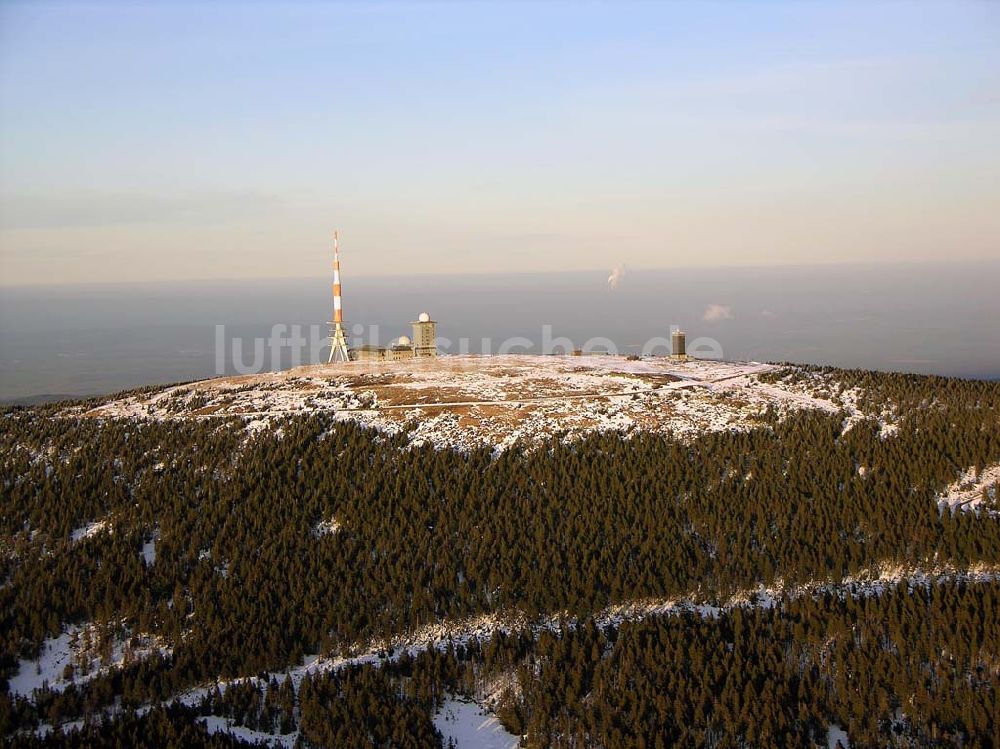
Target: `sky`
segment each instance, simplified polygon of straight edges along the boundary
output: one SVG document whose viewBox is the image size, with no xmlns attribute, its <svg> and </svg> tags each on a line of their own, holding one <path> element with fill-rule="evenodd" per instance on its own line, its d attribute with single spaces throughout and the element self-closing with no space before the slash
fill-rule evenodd
<svg viewBox="0 0 1000 749">
<path fill-rule="evenodd" d="M 996 260 L 1000 249 L 1000 2 L 670 2 L 130 3 L 0 2 L 0 286 L 328 275 L 332 229 L 341 228 L 345 277 L 414 274 L 578 271 L 592 269 Z"/>
</svg>

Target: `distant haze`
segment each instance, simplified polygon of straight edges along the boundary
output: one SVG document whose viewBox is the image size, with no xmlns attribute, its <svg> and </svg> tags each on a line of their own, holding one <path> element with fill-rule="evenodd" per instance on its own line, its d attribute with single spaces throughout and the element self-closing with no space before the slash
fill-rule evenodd
<svg viewBox="0 0 1000 749">
<path fill-rule="evenodd" d="M 543 325 L 552 325 L 552 336 L 566 336 L 579 346 L 595 335 L 610 338 L 623 353 L 632 353 L 653 336 L 668 336 L 671 324 L 682 326 L 691 338 L 705 336 L 717 339 L 728 359 L 779 360 L 1000 379 L 1000 263 L 656 270 L 633 268 L 609 291 L 606 272 L 506 275 L 405 276 L 345 278 L 345 313 L 349 324 L 379 325 L 382 344 L 409 331 L 409 322 L 424 310 L 439 321 L 439 334 L 451 339 L 470 338 L 474 353 L 485 336 L 495 346 L 510 336 L 523 336 L 540 345 Z M 212 376 L 215 372 L 215 325 L 225 325 L 228 337 L 267 337 L 274 323 L 315 325 L 330 319 L 329 278 L 318 276 L 299 280 L 20 288 L 0 294 L 0 400 L 42 394 L 85 394 Z"/>
</svg>

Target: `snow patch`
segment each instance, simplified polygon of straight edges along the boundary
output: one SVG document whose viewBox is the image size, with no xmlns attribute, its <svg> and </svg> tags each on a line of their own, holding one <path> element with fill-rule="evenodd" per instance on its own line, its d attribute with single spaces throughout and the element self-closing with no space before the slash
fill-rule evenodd
<svg viewBox="0 0 1000 749">
<path fill-rule="evenodd" d="M 953 512 L 960 511 L 978 511 L 986 500 L 994 505 L 1000 497 L 1000 464 L 995 464 L 978 471 L 974 465 L 964 472 L 959 479 L 946 488 L 938 499 L 939 508 L 943 511 L 947 509 Z M 990 514 L 995 514 L 996 510 L 992 510 Z"/>
<path fill-rule="evenodd" d="M 233 720 L 225 717 L 213 716 L 203 716 L 195 720 L 205 726 L 209 734 L 223 733 L 244 741 L 251 743 L 263 742 L 270 746 L 293 748 L 298 738 L 298 732 L 282 735 L 276 735 L 259 731 L 235 724 Z"/>
<path fill-rule="evenodd" d="M 330 519 L 322 521 L 316 525 L 313 531 L 314 535 L 318 537 L 326 535 L 334 535 L 340 530 L 342 526 L 335 517 L 331 517 Z"/>
<path fill-rule="evenodd" d="M 157 528 L 152 534 L 151 538 L 145 542 L 144 542 L 141 553 L 147 567 L 153 565 L 156 559 L 156 543 L 160 537 L 160 532 Z"/>
<path fill-rule="evenodd" d="M 827 743 L 828 749 L 837 749 L 838 741 L 843 749 L 850 749 L 850 743 L 846 731 L 836 724 L 830 724 L 827 735 Z"/>
<path fill-rule="evenodd" d="M 93 521 L 86 525 L 73 530 L 71 534 L 71 540 L 75 543 L 87 538 L 92 537 L 102 532 L 108 531 L 112 528 L 109 520 Z"/>
<path fill-rule="evenodd" d="M 449 698 L 434 716 L 434 726 L 442 733 L 444 747 L 453 746 L 457 749 L 516 749 L 519 744 L 519 738 L 507 732 L 496 717 L 473 701 L 460 698 Z"/>
</svg>

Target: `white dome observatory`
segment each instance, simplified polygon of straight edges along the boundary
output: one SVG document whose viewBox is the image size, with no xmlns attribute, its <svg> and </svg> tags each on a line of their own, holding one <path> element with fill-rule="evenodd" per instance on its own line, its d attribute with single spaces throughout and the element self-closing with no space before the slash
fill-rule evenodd
<svg viewBox="0 0 1000 749">
<path fill-rule="evenodd" d="M 412 322 L 413 338 L 413 346 L 414 354 L 417 358 L 437 356 L 436 339 L 436 323 L 432 320 L 427 312 L 421 312 L 418 316 L 416 320 Z"/>
</svg>

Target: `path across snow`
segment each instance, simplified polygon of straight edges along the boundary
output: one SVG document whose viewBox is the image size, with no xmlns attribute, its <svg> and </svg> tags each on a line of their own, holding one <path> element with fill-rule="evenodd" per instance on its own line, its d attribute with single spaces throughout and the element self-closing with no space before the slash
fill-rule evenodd
<svg viewBox="0 0 1000 749">
<path fill-rule="evenodd" d="M 555 631 L 564 626 L 576 626 L 577 620 L 565 612 L 542 619 L 531 620 L 518 611 L 483 615 L 456 621 L 439 622 L 409 633 L 385 639 L 377 639 L 350 649 L 355 654 L 343 656 L 309 656 L 298 666 L 261 675 L 222 680 L 183 692 L 161 703 L 165 705 L 173 703 L 196 706 L 213 690 L 225 691 L 232 684 L 266 686 L 272 679 L 282 682 L 287 674 L 297 692 L 305 676 L 338 670 L 357 665 L 378 665 L 398 658 L 405 652 L 413 656 L 432 648 L 443 649 L 453 645 L 485 640 L 499 633 Z M 691 612 L 708 617 L 716 617 L 737 607 L 774 607 L 785 597 L 791 598 L 828 593 L 842 597 L 880 595 L 905 579 L 913 589 L 960 579 L 973 584 L 1000 580 L 1000 567 L 979 564 L 963 570 L 947 567 L 926 570 L 885 563 L 871 570 L 837 581 L 815 581 L 788 589 L 780 585 L 769 588 L 761 587 L 741 591 L 719 604 L 702 602 L 690 597 L 638 600 L 610 606 L 591 617 L 597 626 L 619 625 L 651 617 Z M 272 737 L 276 746 L 295 739 L 290 737 Z M 52 727 L 44 725 L 36 733 L 43 734 Z M 137 711 L 143 715 L 151 705 Z M 218 722 L 218 730 L 224 730 L 224 724 Z"/>
<path fill-rule="evenodd" d="M 888 563 L 840 581 L 816 581 L 787 589 L 780 586 L 755 588 L 738 592 L 721 604 L 712 604 L 689 597 L 638 600 L 611 605 L 591 617 L 598 626 L 619 625 L 653 616 L 692 612 L 713 617 L 737 607 L 772 607 L 785 596 L 792 598 L 829 592 L 842 596 L 878 595 L 907 579 L 912 587 L 924 587 L 946 581 L 962 579 L 971 582 L 987 582 L 1000 579 L 1000 567 L 978 565 L 962 570 L 944 567 L 930 570 L 914 569 Z M 576 620 L 565 611 L 542 619 L 531 620 L 519 611 L 481 615 L 455 621 L 444 621 L 429 625 L 412 632 L 370 642 L 351 648 L 355 654 L 347 656 L 310 656 L 300 665 L 291 669 L 268 674 L 266 679 L 251 677 L 223 680 L 181 694 L 176 698 L 187 705 L 195 705 L 213 688 L 225 689 L 231 683 L 266 683 L 272 678 L 281 681 L 288 674 L 296 689 L 306 675 L 340 669 L 354 665 L 374 664 L 397 659 L 406 651 L 413 656 L 425 650 L 487 639 L 499 633 L 555 631 L 564 625 L 574 626 Z"/>
</svg>

